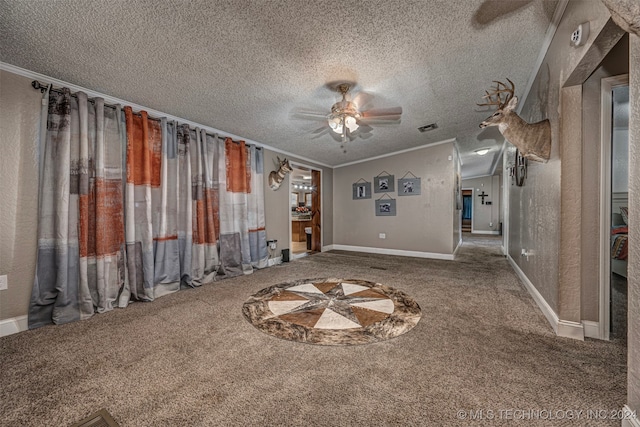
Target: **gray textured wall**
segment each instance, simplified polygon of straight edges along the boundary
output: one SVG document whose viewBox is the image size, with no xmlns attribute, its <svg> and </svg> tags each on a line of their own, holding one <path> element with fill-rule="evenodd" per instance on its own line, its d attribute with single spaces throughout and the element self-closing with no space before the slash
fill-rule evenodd
<svg viewBox="0 0 640 427">
<path fill-rule="evenodd" d="M 29 79 L 0 70 L 0 201 L 0 274 L 8 276 L 8 290 L 0 291 L 0 320 L 26 315 L 35 273 L 35 267 L 37 236 L 37 198 L 38 172 L 37 151 L 40 117 L 41 93 L 31 88 Z"/>
<path fill-rule="evenodd" d="M 446 254 L 451 254 L 454 249 L 455 232 L 453 223 L 457 218 L 458 212 L 454 210 L 455 150 L 453 144 L 449 142 L 435 146 L 334 169 L 334 217 L 339 219 L 334 222 L 334 244 Z M 382 196 L 382 193 L 374 193 L 371 199 L 352 200 L 352 184 L 361 179 L 371 182 L 373 188 L 373 178 L 384 171 L 395 176 L 396 191 L 388 195 L 396 199 L 397 216 L 375 216 L 374 201 Z M 420 196 L 397 196 L 397 178 L 401 178 L 409 171 L 421 178 L 421 186 L 422 192 Z M 386 239 L 379 239 L 379 233 L 386 233 Z"/>
<path fill-rule="evenodd" d="M 592 46 L 595 36 L 600 33 L 611 15 L 600 1 L 589 2 L 569 2 L 555 35 L 521 111 L 521 117 L 531 123 L 546 118 L 550 118 L 552 130 L 552 141 L 551 158 L 547 164 L 530 162 L 524 187 L 508 186 L 510 219 L 509 228 L 510 235 L 509 254 L 519 266 L 553 310 L 559 313 L 559 276 L 561 204 L 561 195 L 564 199 L 565 214 L 569 215 L 573 211 L 565 204 L 570 202 L 580 204 L 580 197 L 573 201 L 570 196 L 572 192 L 580 192 L 581 161 L 577 162 L 577 170 L 562 168 L 560 147 L 564 142 L 566 150 L 565 167 L 581 153 L 569 150 L 566 141 L 581 141 L 581 127 L 571 128 L 572 134 L 561 134 L 560 90 L 570 76 L 580 68 L 582 59 Z M 570 34 L 583 22 L 590 22 L 591 34 L 586 45 L 576 48 L 571 47 L 569 43 Z M 565 189 L 565 194 L 561 194 L 561 167 L 563 173 L 577 175 L 577 185 L 572 189 Z M 562 120 L 568 120 L 572 109 L 581 122 L 581 100 L 577 106 L 565 99 L 568 109 L 562 112 Z M 506 152 L 506 162 L 513 162 L 515 148 L 509 147 Z M 563 298 L 577 298 L 579 309 L 580 291 L 578 286 L 577 294 L 573 288 L 569 289 L 572 293 Z M 534 251 L 536 255 L 525 258 L 520 255 L 522 249 Z M 576 247 L 572 260 L 580 256 L 580 248 Z M 579 321 L 580 313 L 571 313 Z M 576 225 L 579 233 L 580 227 L 579 221 Z M 579 265 L 577 277 L 579 282 Z"/>
<path fill-rule="evenodd" d="M 277 169 L 277 155 L 282 159 L 283 155 L 266 149 L 264 154 L 265 188 L 264 187 L 267 240 L 278 239 L 277 249 L 274 256 L 280 256 L 281 250 L 290 247 L 289 235 L 290 221 L 289 216 L 290 206 L 290 195 L 289 186 L 291 174 L 288 174 L 278 190 L 274 191 L 269 186 L 267 178 L 270 172 Z M 323 238 L 322 245 L 327 246 L 333 244 L 333 169 L 324 167 L 292 157 L 288 157 L 290 162 L 313 167 L 322 171 L 322 198 L 321 203 L 322 221 L 321 225 Z"/>
</svg>

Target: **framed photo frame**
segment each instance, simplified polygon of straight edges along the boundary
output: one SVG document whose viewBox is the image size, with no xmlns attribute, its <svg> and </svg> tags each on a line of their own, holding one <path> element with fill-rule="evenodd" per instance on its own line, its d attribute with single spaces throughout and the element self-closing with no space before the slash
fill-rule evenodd
<svg viewBox="0 0 640 427">
<path fill-rule="evenodd" d="M 374 193 L 384 193 L 395 192 L 395 180 L 394 175 L 380 175 L 375 177 L 374 178 Z"/>
<path fill-rule="evenodd" d="M 398 196 L 413 196 L 421 194 L 421 178 L 415 177 L 405 178 L 398 179 Z"/>
<path fill-rule="evenodd" d="M 375 216 L 396 216 L 396 200 L 388 198 L 383 198 L 375 200 Z"/>
<path fill-rule="evenodd" d="M 352 184 L 352 200 L 366 199 L 370 199 L 372 197 L 371 190 L 371 182 L 361 181 L 363 182 L 357 182 Z"/>
</svg>

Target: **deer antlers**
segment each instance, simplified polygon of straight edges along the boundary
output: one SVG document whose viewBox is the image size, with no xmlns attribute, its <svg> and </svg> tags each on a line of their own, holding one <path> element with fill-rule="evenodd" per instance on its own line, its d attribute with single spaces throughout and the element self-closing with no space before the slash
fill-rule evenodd
<svg viewBox="0 0 640 427">
<path fill-rule="evenodd" d="M 511 86 L 510 88 L 502 82 L 498 81 L 492 81 L 497 84 L 491 93 L 489 91 L 485 91 L 486 95 L 482 98 L 489 101 L 485 103 L 478 103 L 477 106 L 490 106 L 494 105 L 498 106 L 498 109 L 501 109 L 505 107 L 514 95 L 515 85 L 511 80 L 507 78 L 507 80 Z M 502 100 L 502 94 L 506 92 L 506 97 Z"/>
</svg>

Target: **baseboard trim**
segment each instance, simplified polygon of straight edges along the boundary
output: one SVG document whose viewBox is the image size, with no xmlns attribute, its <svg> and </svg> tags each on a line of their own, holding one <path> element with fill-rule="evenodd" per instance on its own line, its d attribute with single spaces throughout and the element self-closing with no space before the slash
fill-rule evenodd
<svg viewBox="0 0 640 427">
<path fill-rule="evenodd" d="M 584 341 L 584 329 L 582 323 L 560 320 L 558 316 L 535 287 L 511 256 L 507 254 L 507 257 L 512 267 L 524 284 L 525 287 L 549 322 L 557 336 L 580 340 Z"/>
<path fill-rule="evenodd" d="M 510 255 L 506 255 L 512 267 L 523 283 L 524 283 L 525 287 L 549 322 L 556 334 L 557 332 L 559 319 L 556 313 L 549 305 L 525 274 L 520 268 Z"/>
<path fill-rule="evenodd" d="M 332 243 L 331 245 L 327 245 L 322 247 L 321 252 L 323 252 L 330 251 L 334 249 L 334 245 Z"/>
<path fill-rule="evenodd" d="M 268 260 L 268 264 L 269 268 L 271 266 L 278 265 L 282 263 L 282 257 L 280 256 L 278 257 L 271 258 Z"/>
<path fill-rule="evenodd" d="M 28 318 L 27 314 L 22 316 L 0 320 L 0 337 L 2 337 L 10 335 L 28 330 Z"/>
<path fill-rule="evenodd" d="M 499 231 L 486 231 L 476 230 L 472 230 L 471 232 L 472 234 L 489 235 L 499 235 Z"/>
<path fill-rule="evenodd" d="M 582 321 L 584 332 L 584 337 L 592 338 L 597 339 L 602 339 L 600 335 L 600 326 L 599 322 L 591 321 L 586 321 Z"/>
<path fill-rule="evenodd" d="M 563 320 L 559 320 L 558 324 L 557 333 L 558 336 L 561 337 L 569 338 L 584 341 L 585 333 L 583 325 L 581 322 L 576 322 Z"/>
<path fill-rule="evenodd" d="M 446 260 L 454 260 L 454 254 L 448 254 L 413 251 L 392 249 L 369 247 L 333 244 L 331 249 L 338 250 L 369 253 L 388 255 L 392 255 L 412 257 L 423 258 Z"/>
<path fill-rule="evenodd" d="M 626 417 L 622 419 L 621 427 L 640 427 L 640 416 L 638 416 L 637 411 L 635 411 L 636 416 L 633 418 L 629 417 L 629 418 Z M 622 410 L 623 411 L 623 415 L 628 414 L 633 414 L 634 412 L 629 406 L 625 404 Z"/>
<path fill-rule="evenodd" d="M 462 238 L 461 237 L 453 253 L 454 258 L 457 254 L 461 247 L 463 242 Z"/>
</svg>

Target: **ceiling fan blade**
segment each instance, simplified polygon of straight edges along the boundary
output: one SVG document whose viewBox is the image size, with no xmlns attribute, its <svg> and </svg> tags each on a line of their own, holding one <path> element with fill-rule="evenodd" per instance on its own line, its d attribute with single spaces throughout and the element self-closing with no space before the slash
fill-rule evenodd
<svg viewBox="0 0 640 427">
<path fill-rule="evenodd" d="M 361 116 L 366 119 L 373 118 L 377 118 L 388 117 L 392 120 L 399 119 L 399 117 L 402 113 L 402 107 L 393 107 L 391 108 L 383 108 L 367 110 L 362 112 Z"/>
<path fill-rule="evenodd" d="M 318 128 L 311 132 L 311 134 L 321 134 L 325 133 L 330 129 L 329 127 L 325 125 Z"/>
<path fill-rule="evenodd" d="M 312 110 L 302 109 L 295 109 L 291 111 L 290 116 L 291 118 L 298 119 L 310 120 L 325 121 L 327 120 L 327 113 L 325 112 Z"/>
<path fill-rule="evenodd" d="M 366 125 L 373 125 L 377 127 L 385 126 L 389 126 L 396 125 L 401 123 L 401 117 L 396 117 L 394 118 L 379 118 L 361 119 L 358 123 Z"/>
<path fill-rule="evenodd" d="M 367 110 L 371 103 L 373 99 L 373 95 L 370 94 L 362 91 L 353 96 L 352 101 L 360 111 Z"/>
<path fill-rule="evenodd" d="M 370 134 L 373 130 L 373 129 L 369 124 L 364 122 L 361 120 L 359 121 L 358 122 L 359 126 L 358 130 L 358 134 L 362 135 L 365 134 Z"/>
</svg>

